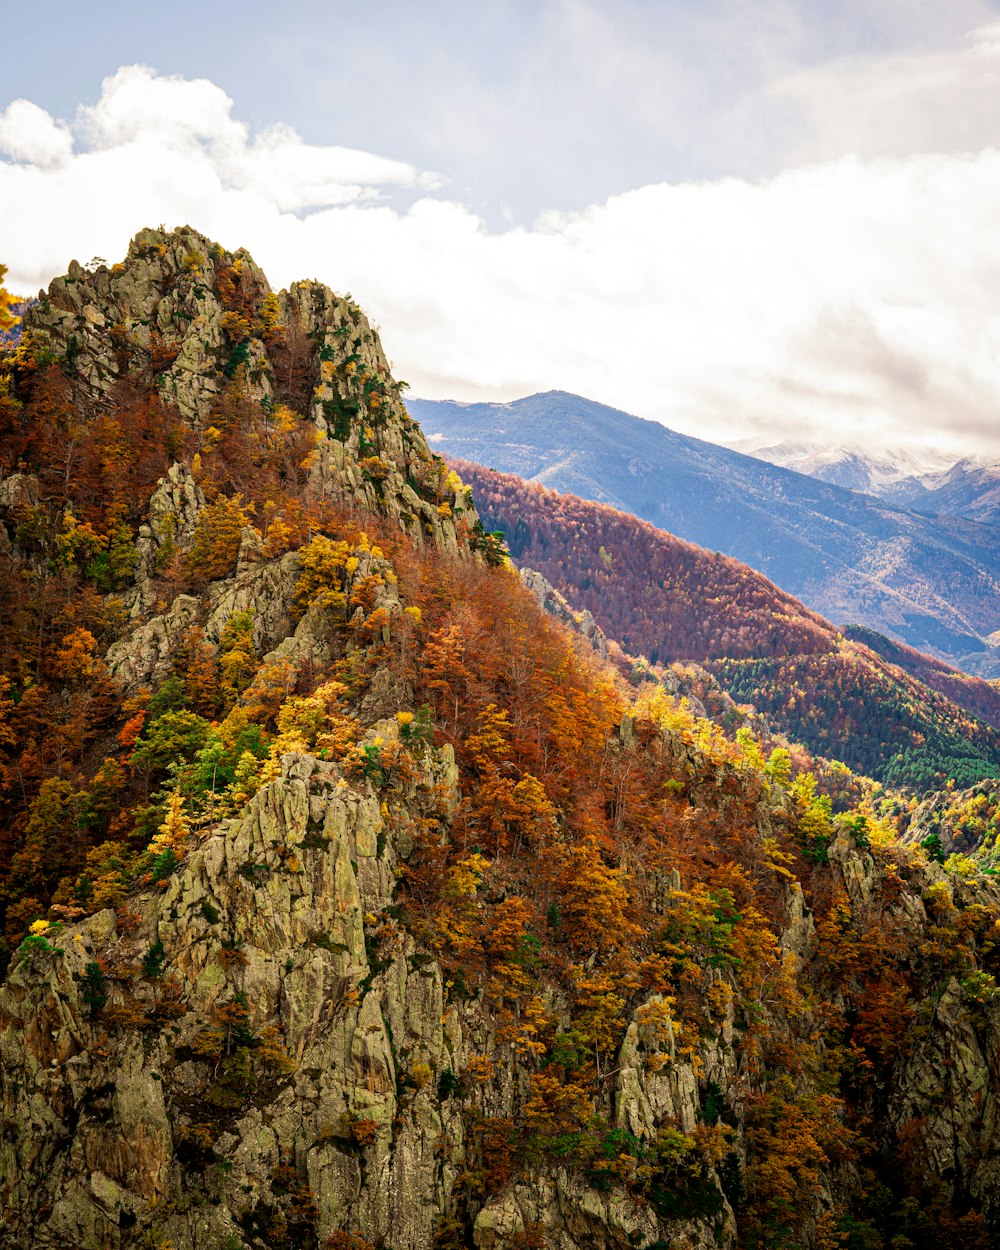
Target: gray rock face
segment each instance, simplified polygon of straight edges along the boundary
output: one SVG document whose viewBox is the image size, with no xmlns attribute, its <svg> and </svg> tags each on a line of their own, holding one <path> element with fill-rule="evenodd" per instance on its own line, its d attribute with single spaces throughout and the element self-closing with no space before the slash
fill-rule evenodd
<svg viewBox="0 0 1000 1250">
<path fill-rule="evenodd" d="M 576 612 L 561 593 L 540 573 L 529 568 L 524 568 L 520 570 L 521 581 L 537 598 L 544 611 L 584 638 L 603 661 L 608 658 L 608 645 L 606 637 L 588 610 Z"/>
<path fill-rule="evenodd" d="M 719 1247 L 735 1245 L 729 1219 L 717 1234 L 711 1227 L 699 1227 L 688 1222 L 673 1232 L 683 1239 L 677 1242 L 663 1241 L 668 1235 L 652 1211 L 624 1200 L 621 1193 L 602 1194 L 587 1188 L 565 1172 L 552 1177 L 541 1177 L 530 1183 L 513 1186 L 503 1197 L 487 1205 L 477 1215 L 474 1228 L 474 1243 L 478 1250 L 502 1250 L 525 1243 L 522 1239 L 529 1229 L 544 1229 L 548 1245 L 555 1245 L 561 1250 L 626 1250 L 634 1245 L 665 1244 L 683 1245 L 693 1250 L 715 1250 Z"/>
<path fill-rule="evenodd" d="M 77 381 L 94 400 L 106 396 L 114 382 L 134 363 L 134 357 L 153 357 L 159 350 L 174 358 L 161 377 L 161 391 L 192 424 L 202 420 L 218 397 L 223 381 L 220 357 L 225 349 L 222 320 L 225 311 L 213 283 L 212 242 L 188 226 L 174 231 L 143 230 L 132 240 L 125 262 L 89 272 L 73 261 L 66 276 L 54 280 L 25 317 L 24 327 L 35 342 L 61 356 L 70 354 Z M 245 251 L 234 254 L 247 277 L 263 292 L 270 291 L 265 277 Z M 255 384 L 259 396 L 270 394 L 263 374 Z"/>
<path fill-rule="evenodd" d="M 222 1244 L 248 1212 L 282 1207 L 274 1172 L 284 1162 L 300 1168 L 317 1199 L 321 1237 L 346 1224 L 412 1249 L 429 1245 L 455 1175 L 437 1151 L 442 1136 L 461 1147 L 458 1114 L 437 1098 L 436 1081 L 446 1067 L 463 1068 L 462 1029 L 446 1009 L 441 968 L 416 956 L 412 942 L 388 917 L 400 854 L 378 800 L 366 787 L 347 786 L 338 770 L 307 757 L 288 756 L 279 779 L 261 791 L 242 816 L 198 844 L 164 891 L 136 901 L 140 923 L 128 932 L 106 911 L 61 934 L 62 955 L 39 954 L 14 969 L 0 998 L 0 1059 L 6 1115 L 16 1117 L 17 1131 L 0 1152 L 0 1179 L 8 1246 L 130 1245 L 133 1220 L 184 1247 Z M 252 1064 L 226 1077 L 233 1055 L 198 1058 L 222 1008 L 245 1002 L 243 1037 L 261 1037 L 269 1027 L 289 1060 L 270 1064 L 251 1047 Z M 87 970 L 99 961 L 108 971 L 104 1016 L 143 1021 L 139 1028 L 96 1021 L 86 1000 Z M 206 1192 L 192 1201 L 184 1160 L 195 1140 L 222 1166 L 205 1165 Z M 420 782 L 453 793 L 457 774 L 446 750 L 423 764 Z M 143 977 L 140 961 L 152 949 L 162 951 L 162 970 Z M 176 984 L 185 988 L 168 1021 L 162 1007 Z"/>
<path fill-rule="evenodd" d="M 1000 1217 L 1000 1135 L 1000 1004 L 989 989 L 979 998 L 976 978 L 963 985 L 953 975 L 935 992 L 932 986 L 919 1007 L 919 1027 L 912 1031 L 913 1048 L 899 1060 L 891 1076 L 888 1114 L 891 1127 L 906 1141 L 924 1176 L 944 1178 L 948 1184 L 961 1184 L 982 1202 L 989 1219 Z M 887 933 L 905 934 L 913 951 L 940 933 L 954 896 L 961 894 L 964 902 L 994 916 L 1000 915 L 1000 883 L 983 877 L 966 883 L 930 862 L 923 873 L 923 897 L 915 890 L 902 892 L 892 907 L 878 914 L 878 887 L 871 856 L 857 853 L 843 834 L 830 846 L 830 856 L 854 912 L 876 916 Z"/>
<path fill-rule="evenodd" d="M 984 865 L 997 858 L 996 837 L 996 817 L 1000 809 L 1000 780 L 987 780 L 960 792 L 945 791 L 932 794 L 915 808 L 901 839 L 911 845 L 921 844 L 928 838 L 937 836 L 942 857 L 957 853 L 974 856 Z"/>
<path fill-rule="evenodd" d="M 20 473 L 14 473 L 0 479 L 0 509 L 9 510 L 19 504 L 33 505 L 37 500 L 38 482 L 33 476 Z"/>
<path fill-rule="evenodd" d="M 74 262 L 66 276 L 55 279 L 25 317 L 25 329 L 38 350 L 62 361 L 84 406 L 100 407 L 118 380 L 138 370 L 153 375 L 161 398 L 174 405 L 189 425 L 200 431 L 235 377 L 243 397 L 269 408 L 281 392 L 274 355 L 285 347 L 304 378 L 311 379 L 299 415 L 315 423 L 321 439 L 313 459 L 311 490 L 367 511 L 392 516 L 413 539 L 464 555 L 478 517 L 461 483 L 428 448 L 422 433 L 406 412 L 376 332 L 356 305 L 317 282 L 299 282 L 276 296 L 246 251 L 229 254 L 188 226 L 172 231 L 144 230 L 134 238 L 123 263 L 89 272 Z M 149 520 L 139 535 L 140 579 L 153 577 L 166 549 L 187 549 L 204 499 L 188 468 L 176 465 L 152 499 Z M 224 285 L 235 270 L 242 285 L 269 306 L 272 339 L 259 318 L 254 322 L 228 306 Z"/>
<path fill-rule="evenodd" d="M 136 545 L 140 557 L 136 575 L 140 582 L 155 577 L 167 557 L 174 551 L 184 552 L 190 548 L 200 513 L 206 502 L 203 492 L 187 467 L 175 462 L 170 468 L 166 477 L 160 481 L 150 500 L 147 523 L 140 527 Z"/>
<path fill-rule="evenodd" d="M 110 673 L 126 690 L 132 690 L 165 677 L 169 672 L 172 660 L 186 632 L 197 624 L 200 607 L 198 600 L 191 595 L 179 595 L 173 602 L 168 612 L 145 621 L 109 649 L 105 658 Z"/>
<path fill-rule="evenodd" d="M 438 806 L 457 801 L 457 772 L 449 749 L 425 753 L 402 804 L 385 805 L 367 784 L 348 784 L 337 767 L 300 754 L 283 757 L 281 775 L 257 794 L 244 812 L 195 843 L 164 889 L 132 900 L 124 913 L 102 912 L 57 934 L 58 952 L 34 951 L 15 966 L 0 994 L 0 1081 L 7 1134 L 0 1152 L 0 1202 L 5 1213 L 5 1245 L 21 1250 L 55 1250 L 69 1245 L 132 1246 L 149 1231 L 182 1247 L 215 1246 L 278 1217 L 293 1221 L 287 1166 L 307 1189 L 319 1240 L 338 1229 L 363 1231 L 367 1239 L 410 1250 L 431 1246 L 462 1164 L 468 1108 L 441 1091 L 444 1073 L 464 1073 L 471 1054 L 486 1054 L 512 1069 L 481 1112 L 509 1114 L 527 1082 L 478 1006 L 449 998 L 442 970 L 393 919 L 394 884 L 410 844 L 405 830 L 430 793 Z M 494 1250 L 513 1245 L 527 1223 L 544 1221 L 564 1250 L 620 1247 L 665 1236 L 668 1227 L 622 1189 L 599 1194 L 558 1168 L 553 1175 L 518 1185 L 476 1216 L 474 1245 Z M 692 1128 L 698 1115 L 698 1083 L 690 1061 L 679 1061 L 671 1046 L 653 1074 L 647 1056 L 659 1047 L 644 1031 L 641 1011 L 629 1029 L 619 1060 L 618 1094 L 626 1119 L 647 1136 L 665 1114 Z M 668 1226 L 698 1247 L 733 1245 L 731 1214 L 714 1226 L 696 1221 Z M 394 720 L 372 729 L 385 741 L 397 734 Z M 715 1071 L 732 1063 L 716 1055 Z"/>
</svg>

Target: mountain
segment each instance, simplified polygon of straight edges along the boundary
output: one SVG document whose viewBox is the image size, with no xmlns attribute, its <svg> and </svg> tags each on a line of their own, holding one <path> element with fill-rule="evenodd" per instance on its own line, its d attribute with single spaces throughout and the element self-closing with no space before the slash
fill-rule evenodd
<svg viewBox="0 0 1000 1250">
<path fill-rule="evenodd" d="M 903 842 L 908 805 L 865 798 L 835 813 L 809 770 L 743 732 L 731 737 L 637 670 L 628 682 L 600 661 L 600 635 L 567 607 L 583 637 L 546 616 L 478 518 L 468 487 L 434 455 L 402 404 L 376 333 L 355 303 L 312 281 L 275 293 L 251 258 L 188 229 L 140 231 L 121 262 L 89 271 L 73 263 L 28 312 L 18 345 L 0 357 L 0 901 L 4 938 L 0 995 L 0 1219 L 5 1250 L 105 1247 L 116 1250 L 614 1250 L 632 1247 L 989 1250 L 998 1234 L 997 884 L 975 851 L 942 857 Z M 797 608 L 804 648 L 825 626 Z"/>
<path fill-rule="evenodd" d="M 847 639 L 863 644 L 886 660 L 994 727 L 1000 727 L 1000 690 L 995 683 L 971 676 L 903 644 L 898 643 L 862 626 L 845 626 L 842 632 Z"/>
<path fill-rule="evenodd" d="M 940 452 L 863 452 L 855 449 L 789 442 L 763 446 L 758 439 L 750 438 L 733 445 L 734 449 L 814 478 L 878 497 L 927 514 L 954 516 L 992 525 L 1000 523 L 1000 465 L 981 457 L 957 460 Z"/>
<path fill-rule="evenodd" d="M 858 622 L 975 672 L 990 659 L 987 638 L 1000 624 L 1000 530 L 961 519 L 927 517 L 666 429 L 662 426 L 562 392 L 550 392 L 502 405 L 410 400 L 407 407 L 439 451 L 627 511 L 694 543 L 737 557 L 834 622 Z"/>
<path fill-rule="evenodd" d="M 917 450 L 866 451 L 855 448 L 789 441 L 768 445 L 753 436 L 731 445 L 733 449 L 768 462 L 841 487 L 881 497 L 896 483 L 904 479 L 947 469 L 954 463 L 954 457 L 931 449 Z"/>
<path fill-rule="evenodd" d="M 1000 774 L 1000 693 L 992 686 L 866 630 L 847 636 L 747 566 L 674 537 L 630 515 L 461 461 L 451 462 L 470 485 L 484 526 L 505 531 L 513 557 L 545 575 L 570 603 L 591 613 L 603 632 L 632 654 L 643 654 L 653 662 L 694 661 L 704 665 L 737 702 L 753 706 L 793 740 L 883 782 L 922 789 L 941 786 L 950 778 L 964 785 Z"/>
<path fill-rule="evenodd" d="M 971 460 L 963 460 L 943 471 L 904 478 L 887 486 L 881 493 L 885 498 L 923 512 L 961 517 L 985 524 L 1000 525 L 1000 463 L 986 464 Z"/>
</svg>

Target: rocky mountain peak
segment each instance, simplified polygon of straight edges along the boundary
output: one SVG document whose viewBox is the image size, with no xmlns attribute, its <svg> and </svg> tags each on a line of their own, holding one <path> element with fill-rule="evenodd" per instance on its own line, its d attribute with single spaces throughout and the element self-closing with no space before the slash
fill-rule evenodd
<svg viewBox="0 0 1000 1250">
<path fill-rule="evenodd" d="M 301 281 L 276 294 L 246 250 L 229 251 L 186 225 L 172 230 L 144 229 L 133 238 L 124 261 L 91 269 L 72 261 L 66 274 L 53 280 L 24 317 L 23 346 L 40 365 L 56 362 L 69 378 L 75 404 L 94 415 L 111 407 L 116 386 L 137 379 L 177 411 L 193 433 L 193 445 L 200 457 L 232 420 L 234 407 L 255 410 L 265 425 L 308 421 L 315 429 L 309 476 L 312 492 L 353 501 L 398 519 L 407 532 L 457 550 L 477 520 L 460 482 L 429 449 L 421 431 L 407 413 L 376 330 L 352 300 L 315 281 Z"/>
</svg>

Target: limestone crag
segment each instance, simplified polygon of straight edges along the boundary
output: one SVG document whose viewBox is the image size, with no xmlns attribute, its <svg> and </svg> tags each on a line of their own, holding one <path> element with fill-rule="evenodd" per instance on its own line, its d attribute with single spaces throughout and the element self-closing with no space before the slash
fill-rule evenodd
<svg viewBox="0 0 1000 1250">
<path fill-rule="evenodd" d="M 943 858 L 955 853 L 976 856 L 984 865 L 996 857 L 1000 806 L 1000 781 L 982 781 L 962 792 L 944 791 L 927 796 L 914 810 L 901 839 L 910 844 L 922 844 L 929 838 L 935 839 L 937 852 Z"/>
<path fill-rule="evenodd" d="M 1000 1216 L 1000 1053 L 1000 1004 L 991 990 L 982 995 L 976 977 L 962 984 L 952 975 L 939 988 L 930 986 L 920 1006 L 914 1046 L 900 1058 L 890 1083 L 889 1118 L 897 1133 L 904 1133 L 925 1174 L 944 1177 L 976 1196 L 994 1221 Z M 946 873 L 932 861 L 911 889 L 902 891 L 890 910 L 880 908 L 872 856 L 859 853 L 843 834 L 830 846 L 830 859 L 857 914 L 877 914 L 884 931 L 903 937 L 914 951 L 957 916 L 952 899 L 992 915 L 1000 915 L 1000 883 L 988 878 L 966 881 Z"/>
<path fill-rule="evenodd" d="M 281 1207 L 273 1178 L 282 1162 L 302 1167 L 321 1208 L 320 1234 L 344 1224 L 388 1236 L 400 1247 L 427 1246 L 453 1180 L 453 1170 L 437 1151 L 443 1132 L 460 1148 L 458 1116 L 436 1096 L 436 1080 L 446 1067 L 462 1068 L 461 1029 L 446 1013 L 440 968 L 415 954 L 412 942 L 389 918 L 399 850 L 373 793 L 345 784 L 338 770 L 307 757 L 289 756 L 280 778 L 259 793 L 243 816 L 204 840 L 163 892 L 135 900 L 137 927 L 123 932 L 106 911 L 63 933 L 60 954 L 38 954 L 13 971 L 0 1004 L 5 1124 L 11 1125 L 0 1160 L 0 1186 L 9 1246 L 118 1245 L 135 1220 L 184 1245 L 217 1245 L 255 1214 Z M 200 1058 L 199 1041 L 234 1001 L 248 1004 L 242 1033 L 248 1037 L 276 1025 L 289 1059 L 269 1070 L 265 1061 L 238 1070 L 239 1088 L 226 1086 L 219 1064 Z M 146 1015 L 142 1033 L 96 1024 L 86 1000 L 86 970 L 100 960 L 108 969 L 105 1011 Z M 201 1198 L 184 1193 L 181 1162 L 186 1145 L 208 1133 L 213 1141 L 206 1162 Z M 420 784 L 454 790 L 455 769 L 447 752 L 426 759 Z M 177 1012 L 163 1008 L 176 983 L 185 987 Z M 149 951 L 163 952 L 155 975 L 149 974 Z"/>
<path fill-rule="evenodd" d="M 710 1250 L 735 1244 L 731 1238 L 729 1225 L 718 1238 L 711 1227 L 692 1227 L 690 1223 L 678 1230 L 681 1241 L 664 1241 L 665 1231 L 653 1212 L 628 1201 L 620 1192 L 601 1194 L 581 1184 L 578 1179 L 562 1173 L 514 1186 L 500 1198 L 485 1206 L 476 1217 L 474 1233 L 476 1250 L 504 1250 L 513 1245 L 524 1244 L 523 1236 L 531 1230 L 542 1229 L 559 1250 L 580 1247 L 589 1250 L 623 1250 L 634 1245 L 679 1244 L 694 1250 Z"/>
<path fill-rule="evenodd" d="M 320 607 L 297 610 L 294 593 L 302 568 L 297 553 L 291 552 L 278 559 L 249 562 L 234 577 L 211 583 L 204 596 L 178 595 L 165 612 L 139 619 L 104 657 L 110 673 L 129 692 L 161 682 L 169 673 L 173 659 L 185 635 L 193 626 L 202 626 L 207 643 L 217 646 L 227 623 L 239 612 L 252 615 L 254 647 L 268 665 L 283 658 L 291 663 L 326 664 L 344 648 L 339 619 L 332 617 Z M 372 611 L 384 611 L 390 619 L 402 609 L 393 580 L 388 576 L 376 593 Z M 385 560 L 369 551 L 360 553 L 354 576 L 359 580 L 373 573 L 392 573 Z M 353 614 L 356 622 L 364 618 L 364 611 L 358 607 Z"/>
<path fill-rule="evenodd" d="M 319 368 L 309 413 L 323 435 L 313 470 L 313 482 L 373 512 L 390 510 L 407 533 L 427 538 L 451 553 L 460 550 L 454 520 L 467 512 L 470 524 L 475 518 L 471 500 L 456 475 L 447 472 L 441 460 L 431 454 L 421 431 L 405 410 L 377 334 L 357 307 L 317 282 L 302 282 L 280 296 L 286 317 L 317 345 Z"/>
<path fill-rule="evenodd" d="M 927 1025 L 909 1057 L 898 1072 L 890 1103 L 892 1120 L 899 1128 L 916 1126 L 915 1141 L 931 1174 L 960 1178 L 972 1193 L 996 1216 L 1000 1182 L 1000 1159 L 996 1147 L 1000 1122 L 1000 1100 L 996 1094 L 1000 1069 L 1000 1005 L 983 1003 L 970 1008 L 971 995 L 952 977 L 935 1004 L 926 1004 Z"/>
<path fill-rule="evenodd" d="M 211 242 L 187 226 L 176 231 L 142 230 L 132 241 L 125 261 L 110 267 L 104 264 L 92 271 L 73 261 L 66 275 L 55 279 L 29 310 L 23 325 L 34 341 L 57 356 L 69 355 L 78 380 L 95 401 L 106 397 L 113 383 L 129 369 L 133 351 L 151 355 L 161 342 L 174 361 L 161 380 L 161 391 L 193 422 L 206 416 L 223 385 L 218 358 L 224 347 L 222 324 L 223 308 L 212 283 Z M 265 276 L 242 249 L 230 259 L 238 261 L 253 284 L 263 292 L 270 291 Z M 268 394 L 264 372 L 256 384 L 261 396 Z"/>
<path fill-rule="evenodd" d="M 187 551 L 191 546 L 200 513 L 206 504 L 204 494 L 188 468 L 180 463 L 173 463 L 166 477 L 159 482 L 148 504 L 148 519 L 139 529 L 136 545 L 139 556 L 137 578 L 140 583 L 154 578 L 175 551 Z"/>
</svg>

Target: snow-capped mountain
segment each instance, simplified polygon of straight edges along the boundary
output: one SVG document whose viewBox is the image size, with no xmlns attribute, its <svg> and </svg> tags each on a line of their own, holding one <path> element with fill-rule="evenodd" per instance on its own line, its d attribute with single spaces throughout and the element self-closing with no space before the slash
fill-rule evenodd
<svg viewBox="0 0 1000 1250">
<path fill-rule="evenodd" d="M 849 489 L 881 496 L 897 482 L 947 472 L 955 463 L 955 454 L 929 448 L 916 450 L 858 450 L 854 448 L 788 441 L 771 445 L 760 445 L 759 440 L 747 439 L 731 445 L 737 450 L 776 465 Z"/>
<path fill-rule="evenodd" d="M 899 450 L 866 450 L 793 441 L 763 446 L 760 439 L 749 438 L 731 445 L 736 451 L 841 487 L 878 497 L 928 514 L 960 517 L 989 524 L 1000 524 L 1000 448 L 995 456 L 967 456 L 957 460 L 955 454 L 931 448 Z"/>
</svg>

